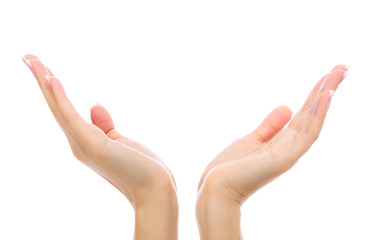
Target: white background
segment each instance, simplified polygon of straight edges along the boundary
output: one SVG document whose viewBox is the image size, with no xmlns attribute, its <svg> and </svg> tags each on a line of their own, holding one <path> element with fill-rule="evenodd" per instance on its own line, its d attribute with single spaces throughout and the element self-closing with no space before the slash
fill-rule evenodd
<svg viewBox="0 0 373 240">
<path fill-rule="evenodd" d="M 242 229 L 245 239 L 373 239 L 373 166 L 372 145 L 373 17 L 370 1 L 210 1 L 203 0 L 175 1 L 40 1 L 13 1 L 0 2 L 0 105 L 1 146 L 0 168 L 0 239 L 9 240 L 18 239 L 131 239 L 133 235 L 134 216 L 132 208 L 125 198 L 111 185 L 73 157 L 66 139 L 50 112 L 35 80 L 21 59 L 22 54 L 31 53 L 37 55 L 63 83 L 70 99 L 84 118 L 89 121 L 89 107 L 98 101 L 110 111 L 118 129 L 122 134 L 146 145 L 160 156 L 173 172 L 177 181 L 180 210 L 179 225 L 180 239 L 199 239 L 194 213 L 197 183 L 204 168 L 212 158 L 233 140 L 252 131 L 272 109 L 280 105 L 287 105 L 295 112 L 300 108 L 315 83 L 336 64 L 350 64 L 349 74 L 336 92 L 319 139 L 291 170 L 263 188 L 248 200 L 242 209 Z"/>
</svg>

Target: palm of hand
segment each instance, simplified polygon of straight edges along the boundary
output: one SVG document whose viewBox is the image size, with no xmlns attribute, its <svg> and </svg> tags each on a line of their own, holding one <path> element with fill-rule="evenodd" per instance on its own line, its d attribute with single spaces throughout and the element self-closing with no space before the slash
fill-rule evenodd
<svg viewBox="0 0 373 240">
<path fill-rule="evenodd" d="M 319 135 L 329 106 L 332 95 L 345 76 L 346 67 L 342 65 L 338 65 L 328 74 L 323 77 L 316 85 L 310 94 L 301 110 L 297 113 L 286 128 L 284 128 L 291 118 L 291 111 L 285 106 L 278 107 L 269 114 L 258 128 L 248 135 L 233 142 L 225 149 L 208 165 L 201 178 L 198 189 L 201 195 L 205 189 L 213 190 L 221 196 L 235 201 L 237 204 L 242 205 L 245 200 L 256 191 L 269 182 L 291 168 L 302 155 L 308 150 Z"/>
<path fill-rule="evenodd" d="M 51 71 L 42 64 L 38 58 L 32 55 L 26 55 L 24 61 L 33 73 L 52 112 L 58 123 L 66 135 L 72 150 L 77 159 L 78 159 L 92 169 L 111 183 L 127 197 L 133 205 L 136 198 L 143 199 L 148 194 L 159 194 L 171 195 L 175 190 L 176 186 L 172 174 L 160 158 L 144 146 L 123 136 L 118 133 L 108 112 L 104 107 L 97 105 L 91 109 L 91 116 L 92 124 L 86 122 L 76 111 L 74 107 L 67 97 L 62 85 L 57 78 L 55 78 Z"/>
</svg>

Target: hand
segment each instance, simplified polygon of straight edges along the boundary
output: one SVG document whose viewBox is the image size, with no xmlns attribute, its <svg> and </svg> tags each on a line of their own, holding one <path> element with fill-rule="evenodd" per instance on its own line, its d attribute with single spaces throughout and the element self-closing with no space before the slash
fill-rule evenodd
<svg viewBox="0 0 373 240">
<path fill-rule="evenodd" d="M 292 114 L 288 107 L 282 106 L 273 110 L 253 132 L 233 142 L 217 156 L 207 167 L 202 176 L 198 187 L 199 193 L 196 207 L 202 239 L 242 239 L 239 228 L 239 208 L 249 196 L 266 184 L 291 168 L 304 153 L 308 150 L 319 135 L 333 94 L 345 76 L 348 69 L 343 65 L 338 65 L 318 82 L 310 94 L 301 110 L 297 113 L 286 128 L 284 128 L 291 118 Z M 213 220 L 208 220 L 206 215 L 209 211 L 206 207 L 222 212 Z M 229 212 L 220 208 L 230 208 Z M 230 233 L 227 228 L 232 229 Z"/>
<path fill-rule="evenodd" d="M 119 134 L 115 128 L 112 120 L 107 110 L 98 104 L 91 109 L 91 116 L 92 124 L 88 123 L 77 113 L 72 104 L 68 99 L 61 83 L 48 68 L 44 66 L 38 58 L 32 55 L 25 55 L 24 61 L 33 73 L 50 108 L 55 118 L 65 134 L 75 157 L 107 180 L 126 196 L 136 211 L 136 221 L 135 238 L 148 239 L 177 239 L 177 215 L 178 210 L 175 181 L 170 171 L 158 156 L 142 145 Z M 161 221 L 162 217 L 168 219 Z M 153 229 L 146 226 L 152 225 Z"/>
</svg>

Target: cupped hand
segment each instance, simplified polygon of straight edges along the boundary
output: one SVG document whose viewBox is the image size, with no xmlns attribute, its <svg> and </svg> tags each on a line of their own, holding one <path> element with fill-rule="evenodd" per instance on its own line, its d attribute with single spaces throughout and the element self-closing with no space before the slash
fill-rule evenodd
<svg viewBox="0 0 373 240">
<path fill-rule="evenodd" d="M 327 74 L 317 83 L 299 112 L 295 115 L 286 128 L 284 128 L 291 118 L 292 114 L 288 107 L 281 106 L 273 110 L 255 130 L 242 138 L 235 141 L 222 151 L 207 167 L 202 176 L 198 187 L 199 193 L 199 199 L 204 198 L 204 195 L 213 193 L 216 196 L 231 200 L 240 206 L 251 195 L 260 188 L 292 167 L 303 154 L 308 150 L 318 137 L 322 128 L 332 96 L 340 83 L 342 82 L 348 69 L 345 65 L 337 65 L 332 71 Z"/>
<path fill-rule="evenodd" d="M 172 174 L 160 158 L 144 146 L 123 136 L 115 129 L 114 124 L 107 110 L 98 104 L 91 109 L 91 116 L 92 124 L 85 121 L 76 111 L 74 107 L 67 97 L 61 83 L 52 73 L 38 58 L 33 55 L 25 55 L 23 60 L 33 73 L 48 104 L 50 109 L 58 123 L 66 135 L 74 156 L 96 172 L 112 184 L 125 195 L 134 207 L 144 205 L 152 201 L 176 198 L 176 186 Z"/>
</svg>

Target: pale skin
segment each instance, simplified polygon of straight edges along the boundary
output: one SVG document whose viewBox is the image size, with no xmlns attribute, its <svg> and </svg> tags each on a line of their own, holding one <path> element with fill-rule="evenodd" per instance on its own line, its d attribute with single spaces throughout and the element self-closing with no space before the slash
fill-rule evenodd
<svg viewBox="0 0 373 240">
<path fill-rule="evenodd" d="M 299 112 L 291 120 L 292 114 L 288 107 L 282 106 L 273 110 L 253 132 L 233 142 L 214 158 L 207 167 L 202 175 L 198 188 L 198 196 L 196 206 L 196 213 L 200 234 L 202 240 L 234 240 L 243 239 L 240 227 L 240 209 L 245 200 L 262 187 L 291 168 L 310 147 L 320 134 L 333 93 L 344 78 L 348 69 L 345 65 L 338 65 L 317 83 Z M 48 104 L 56 120 L 66 136 L 75 157 L 96 172 L 119 190 L 131 203 L 135 212 L 135 240 L 149 239 L 158 240 L 177 239 L 178 207 L 175 181 L 171 172 L 158 156 L 141 144 L 121 135 L 115 128 L 112 120 L 108 112 L 104 107 L 97 105 L 91 108 L 91 123 L 86 122 L 76 111 L 74 107 L 67 97 L 61 83 L 46 66 L 34 55 L 25 55 L 23 60 L 33 73 Z"/>
<path fill-rule="evenodd" d="M 320 134 L 333 94 L 346 75 L 348 68 L 344 65 L 338 65 L 318 82 L 308 97 L 300 111 L 291 119 L 292 114 L 288 107 L 281 106 L 273 110 L 253 132 L 233 142 L 214 158 L 203 172 L 198 188 L 198 197 L 196 205 L 196 215 L 202 240 L 236 240 L 243 239 L 240 227 L 240 208 L 247 198 L 262 187 L 291 168 L 316 140 Z M 289 126 L 285 126 L 290 120 Z"/>
<path fill-rule="evenodd" d="M 86 122 L 76 111 L 74 107 L 67 97 L 61 83 L 41 61 L 33 55 L 24 55 L 24 61 L 33 73 L 48 104 L 56 120 L 64 132 L 67 138 L 75 157 L 103 177 L 123 193 L 133 206 L 135 213 L 135 240 L 142 240 L 150 239 L 159 240 L 172 240 L 177 239 L 178 206 L 175 181 L 170 171 L 158 156 L 142 145 L 121 135 L 115 128 L 112 120 L 107 110 L 98 104 L 91 109 L 91 123 Z"/>
</svg>

